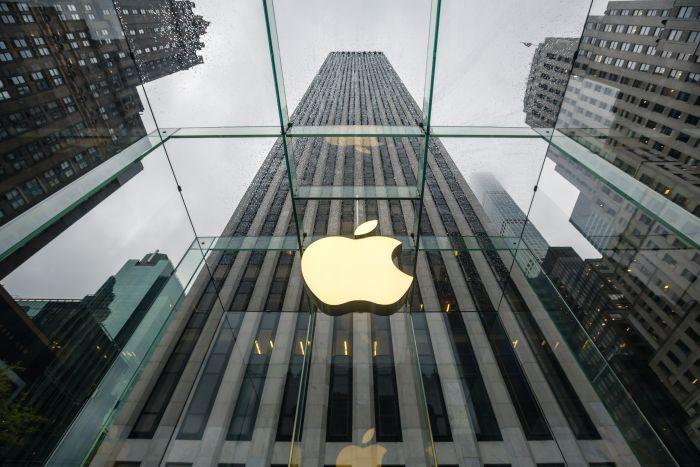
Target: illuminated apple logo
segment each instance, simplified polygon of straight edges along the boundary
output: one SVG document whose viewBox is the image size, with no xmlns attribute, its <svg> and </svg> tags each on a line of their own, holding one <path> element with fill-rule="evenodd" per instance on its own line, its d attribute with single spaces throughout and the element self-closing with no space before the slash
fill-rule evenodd
<svg viewBox="0 0 700 467">
<path fill-rule="evenodd" d="M 321 310 L 328 315 L 339 315 L 351 312 L 368 312 L 385 315 L 395 312 L 405 302 L 413 277 L 404 273 L 392 261 L 401 252 L 401 242 L 389 237 L 373 236 L 378 226 L 377 219 L 363 223 L 354 231 L 354 239 L 337 236 L 322 238 L 312 243 L 302 255 L 301 264 L 302 275 L 311 296 Z"/>
<path fill-rule="evenodd" d="M 335 465 L 342 466 L 365 467 L 375 467 L 383 465 L 383 458 L 387 451 L 384 446 L 376 444 L 369 444 L 374 436 L 374 429 L 372 428 L 365 432 L 363 437 L 361 446 L 352 445 L 344 447 L 338 455 L 336 460 Z"/>
</svg>

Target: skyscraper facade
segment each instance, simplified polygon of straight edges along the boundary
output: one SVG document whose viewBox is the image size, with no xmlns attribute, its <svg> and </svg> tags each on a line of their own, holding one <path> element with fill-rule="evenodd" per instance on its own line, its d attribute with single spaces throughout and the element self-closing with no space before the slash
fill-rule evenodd
<svg viewBox="0 0 700 467">
<path fill-rule="evenodd" d="M 604 15 L 589 17 L 584 29 L 569 85 L 558 116 L 557 128 L 640 181 L 695 215 L 699 215 L 700 185 L 698 178 L 698 137 L 689 128 L 697 127 L 700 120 L 698 109 L 700 76 L 698 45 L 700 41 L 700 6 L 688 1 L 669 0 L 660 2 L 642 1 L 609 2 Z M 537 54 L 534 60 L 525 102 L 540 99 L 538 87 L 547 86 L 552 78 L 538 73 L 541 66 Z M 525 105 L 526 121 L 539 124 L 537 107 Z M 544 49 L 555 39 L 549 39 L 539 46 Z"/>
<path fill-rule="evenodd" d="M 694 215 L 700 214 L 697 203 L 700 198 L 697 168 L 698 141 L 694 129 L 698 124 L 699 85 L 698 44 L 700 40 L 700 6 L 692 2 L 668 1 L 609 2 L 604 15 L 588 17 L 556 126 L 558 130 Z M 557 163 L 556 171 L 580 191 L 569 221 L 603 256 L 596 262 L 597 270 L 608 271 L 605 281 L 616 288 L 628 304 L 623 314 L 625 321 L 642 343 L 635 345 L 640 374 L 661 384 L 649 392 L 674 401 L 677 424 L 700 447 L 700 407 L 698 313 L 700 297 L 698 256 L 690 244 L 631 200 L 581 167 L 579 163 L 555 148 L 550 148 L 549 157 Z M 624 382 L 629 391 L 639 390 L 638 378 L 629 378 Z M 567 291 L 574 306 L 582 295 Z M 659 432 L 677 432 L 676 427 L 668 427 Z M 653 419 L 654 410 L 650 409 L 646 417 Z M 606 313 L 602 310 L 597 318 L 604 319 Z"/>
<path fill-rule="evenodd" d="M 599 264 L 602 268 L 615 272 L 607 277 L 607 282 L 615 286 L 630 304 L 625 311 L 626 319 L 650 349 L 646 361 L 666 389 L 687 414 L 686 427 L 695 443 L 700 445 L 700 434 L 697 429 L 700 412 L 697 401 L 700 394 L 695 373 L 700 356 L 698 333 L 700 290 L 697 279 L 700 274 L 700 263 L 696 252 L 688 248 L 661 223 L 653 221 L 648 215 L 575 164 L 563 158 L 556 158 L 558 171 L 580 191 L 569 220 L 602 254 Z"/>
<path fill-rule="evenodd" d="M 494 225 L 497 230 L 497 235 L 512 239 L 522 238 L 522 242 L 532 255 L 527 257 L 526 263 L 520 265 L 527 276 L 536 276 L 540 274 L 540 264 L 544 259 L 549 248 L 549 244 L 533 224 L 529 222 L 527 216 L 493 175 L 486 173 L 476 173 L 472 178 L 475 191 L 488 218 Z"/>
<path fill-rule="evenodd" d="M 556 122 L 560 106 L 567 88 L 568 79 L 574 60 L 574 55 L 578 47 L 578 39 L 570 38 L 547 38 L 536 47 L 527 82 L 527 86 L 524 99 L 524 110 L 526 114 L 526 123 L 535 128 L 553 128 Z"/>
<path fill-rule="evenodd" d="M 116 9 L 112 2 L 82 1 L 0 2 L 0 60 L 2 67 L 0 74 L 0 225 L 7 222 L 144 136 L 146 132 L 140 117 L 143 107 L 137 89 L 140 84 L 201 63 L 197 52 L 202 46 L 199 38 L 205 31 L 208 23 L 192 12 L 193 3 L 186 1 L 160 0 L 125 2 Z"/>
<path fill-rule="evenodd" d="M 689 411 L 687 402 L 678 397 L 679 391 L 663 386 L 671 380 L 665 375 L 657 374 L 660 357 L 657 353 L 658 346 L 649 343 L 638 330 L 638 313 L 639 303 L 629 291 L 618 287 L 620 283 L 619 268 L 614 268 L 608 258 L 582 260 L 571 247 L 552 247 L 548 252 L 543 264 L 543 270 L 561 293 L 569 306 L 623 383 L 633 396 L 657 431 L 663 434 L 664 441 L 683 463 L 692 463 L 697 454 L 698 435 L 697 430 L 697 412 Z M 678 372 L 675 379 L 680 385 L 684 376 Z"/>
<path fill-rule="evenodd" d="M 0 363 L 18 368 L 12 371 L 12 385 L 17 388 L 16 398 L 31 408 L 31 412 L 41 418 L 35 422 L 33 432 L 26 434 L 20 446 L 0 441 L 0 465 L 42 465 L 87 400 L 94 395 L 96 388 L 105 375 L 112 367 L 122 365 L 127 371 L 129 366 L 116 361 L 126 359 L 122 353 L 138 327 L 148 328 L 154 318 L 151 308 L 174 271 L 172 264 L 166 255 L 155 252 L 139 260 L 130 260 L 113 276 L 109 277 L 96 292 L 81 299 L 13 299 L 3 289 L 0 295 L 3 314 L 0 330 L 18 342 L 9 342 L 1 348 Z"/>
<path fill-rule="evenodd" d="M 439 140 L 431 140 L 421 235 L 449 238 L 452 250 L 418 252 L 410 315 L 405 309 L 389 317 L 355 313 L 335 317 L 309 312 L 296 251 L 212 251 L 207 261 L 212 275 L 201 274 L 191 288 L 179 312 L 92 459 L 93 465 L 274 465 L 291 463 L 306 466 L 337 465 L 426 465 L 426 446 L 434 446 L 439 465 L 637 464 L 632 450 L 524 277 L 517 269 L 508 274 L 513 258 L 495 248 L 486 213 Z M 412 233 L 416 205 L 409 199 L 335 199 L 331 196 L 291 200 L 281 140 L 272 148 L 223 232 L 223 236 L 294 236 L 296 213 L 305 238 L 349 234 L 365 220 L 378 219 L 381 235 L 407 237 Z M 334 52 L 327 57 L 291 119 L 293 125 L 418 125 L 421 112 L 384 55 L 379 52 Z M 398 188 L 415 185 L 422 139 L 407 137 L 317 138 L 293 138 L 293 151 L 300 188 L 353 187 L 359 194 L 366 187 Z M 478 240 L 480 249 L 465 248 L 464 236 Z M 400 266 L 412 274 L 411 262 L 400 256 Z M 415 361 L 411 356 L 411 334 L 415 339 Z"/>
</svg>

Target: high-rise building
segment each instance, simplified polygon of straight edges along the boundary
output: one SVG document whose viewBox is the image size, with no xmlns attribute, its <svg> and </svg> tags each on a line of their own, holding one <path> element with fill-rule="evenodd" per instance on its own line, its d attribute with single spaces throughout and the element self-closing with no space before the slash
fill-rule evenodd
<svg viewBox="0 0 700 467">
<path fill-rule="evenodd" d="M 567 88 L 568 79 L 574 60 L 574 55 L 578 47 L 578 39 L 568 38 L 546 38 L 535 50 L 528 78 L 524 101 L 524 110 L 526 114 L 526 123 L 534 128 L 551 128 L 555 126 L 561 103 Z"/>
<path fill-rule="evenodd" d="M 700 215 L 700 182 L 698 168 L 698 136 L 688 129 L 699 125 L 700 73 L 698 46 L 700 39 L 700 6 L 681 0 L 659 1 L 622 1 L 609 3 L 604 16 L 589 16 L 585 27 L 567 91 L 558 117 L 557 128 L 640 181 L 696 215 Z M 525 103 L 539 99 L 539 88 L 560 77 L 538 75 L 540 64 L 535 58 Z M 538 123 L 538 107 L 526 106 L 527 122 Z M 540 46 L 547 47 L 549 39 Z"/>
<path fill-rule="evenodd" d="M 695 251 L 687 248 L 662 224 L 654 221 L 643 211 L 631 208 L 631 202 L 613 191 L 594 176 L 562 158 L 557 161 L 557 170 L 581 191 L 569 220 L 602 254 L 601 266 L 615 273 L 608 276 L 608 281 L 622 293 L 630 304 L 626 318 L 650 348 L 649 366 L 678 403 L 693 420 L 688 431 L 700 446 L 698 398 L 700 394 L 694 370 L 700 360 L 700 342 L 698 338 L 700 311 L 700 288 L 696 280 L 700 274 L 700 259 Z"/>
<path fill-rule="evenodd" d="M 0 443 L 0 465 L 28 465 L 41 464 L 51 452 L 76 415 L 91 396 L 106 373 L 116 362 L 138 326 L 143 324 L 144 319 L 175 269 L 167 256 L 157 252 L 145 256 L 142 260 L 129 260 L 118 273 L 108 279 L 95 294 L 79 299 L 13 299 L 4 290 L 0 293 L 3 316 L 0 330 L 11 332 L 13 341 L 3 344 L 0 362 L 21 368 L 13 373 L 19 396 L 34 413 L 43 419 L 36 424 L 36 431 L 28 435 L 21 446 Z"/>
<path fill-rule="evenodd" d="M 388 317 L 357 313 L 336 317 L 307 312 L 297 251 L 212 251 L 207 259 L 212 276 L 202 273 L 193 284 L 182 307 L 91 461 L 95 465 L 286 465 L 294 445 L 293 463 L 305 466 L 342 465 L 426 465 L 425 440 L 434 441 L 440 465 L 601 463 L 605 465 L 635 463 L 632 451 L 562 338 L 517 267 L 510 275 L 506 254 L 495 249 L 486 214 L 440 141 L 431 139 L 421 235 L 448 237 L 453 250 L 418 252 L 411 314 L 402 311 Z M 289 193 L 282 141 L 276 142 L 224 230 L 223 236 L 294 235 L 296 213 L 305 236 L 350 235 L 361 222 L 378 218 L 381 235 L 407 237 L 413 231 L 414 205 L 410 200 L 301 198 L 294 207 Z M 385 56 L 379 52 L 337 52 L 329 54 L 291 118 L 293 125 L 417 125 L 421 112 Z M 415 185 L 422 138 L 403 137 L 337 138 L 293 138 L 293 150 L 301 192 L 312 186 L 397 187 Z M 415 338 L 420 372 L 410 358 L 409 327 Z M 465 248 L 464 237 L 476 238 L 481 248 Z M 429 420 L 430 431 L 422 430 L 421 413 Z M 400 259 L 399 264 L 411 273 L 411 265 Z M 313 334 L 305 335 L 311 321 Z"/>
<path fill-rule="evenodd" d="M 664 441 L 679 458 L 691 461 L 697 452 L 693 446 L 700 443 L 697 428 L 699 414 L 688 410 L 689 405 L 677 397 L 678 391 L 672 392 L 661 382 L 668 379 L 655 373 L 656 347 L 650 344 L 637 330 L 634 309 L 639 304 L 632 301 L 634 297 L 618 288 L 619 274 L 607 258 L 582 260 L 571 247 L 551 247 L 543 263 L 542 269 L 562 295 L 570 308 L 627 389 L 633 396 L 657 431 L 664 434 Z"/>
<path fill-rule="evenodd" d="M 540 272 L 540 264 L 544 259 L 549 248 L 548 243 L 533 224 L 529 222 L 527 216 L 493 175 L 486 173 L 477 173 L 472 176 L 474 189 L 489 220 L 493 223 L 497 230 L 497 235 L 513 239 L 522 238 L 522 242 L 532 254 L 517 258 L 526 262 L 520 266 L 528 277 L 537 276 Z"/>
<path fill-rule="evenodd" d="M 700 67 L 698 63 L 698 44 L 700 40 L 700 6 L 690 1 L 646 1 L 610 2 L 603 16 L 589 16 L 556 124 L 558 130 L 693 214 L 699 215 L 700 185 L 697 166 L 699 142 L 692 128 L 698 126 L 700 95 Z M 603 256 L 596 264 L 600 270 L 609 271 L 606 281 L 615 286 L 629 304 L 625 319 L 644 344 L 640 360 L 654 372 L 649 374 L 682 410 L 678 418 L 692 440 L 700 446 L 700 385 L 698 381 L 700 354 L 698 317 L 700 290 L 697 278 L 700 274 L 697 253 L 669 229 L 615 190 L 555 148 L 550 148 L 549 155 L 557 164 L 556 170 L 580 191 L 569 221 Z M 640 386 L 631 378 L 626 385 L 632 392 Z"/>
<path fill-rule="evenodd" d="M 199 39 L 209 24 L 191 11 L 194 4 L 188 1 L 160 0 L 121 2 L 116 11 L 113 3 L 82 0 L 64 1 L 0 2 L 0 64 L 0 224 L 4 224 L 147 134 L 139 114 L 144 110 L 136 88 L 140 84 L 201 63 L 202 58 L 195 53 L 203 46 Z"/>
</svg>

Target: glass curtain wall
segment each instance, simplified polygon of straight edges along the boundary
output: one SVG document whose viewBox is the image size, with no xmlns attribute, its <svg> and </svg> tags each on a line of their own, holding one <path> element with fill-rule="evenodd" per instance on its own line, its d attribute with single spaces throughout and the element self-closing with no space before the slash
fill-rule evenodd
<svg viewBox="0 0 700 467">
<path fill-rule="evenodd" d="M 413 2 L 403 14 L 381 1 L 372 12 L 392 34 L 342 35 L 361 19 L 349 7 L 264 0 L 236 6 L 153 1 L 0 2 L 0 99 L 1 135 L 0 234 L 4 341 L 0 358 L 3 399 L 20 420 L 0 441 L 0 457 L 14 463 L 88 464 L 92 462 L 245 465 L 447 465 L 485 463 L 692 465 L 699 457 L 700 241 L 695 174 L 698 139 L 698 7 L 662 2 L 523 6 L 513 2 L 486 9 L 474 2 Z M 403 242 L 395 265 L 414 278 L 407 304 L 391 317 L 354 313 L 333 317 L 321 313 L 306 295 L 298 263 L 311 242 L 330 235 L 351 236 L 358 224 L 377 218 L 378 233 Z M 525 16 L 521 38 L 499 30 Z M 154 439 L 166 441 L 138 459 L 132 446 L 155 446 Z M 308 12 L 323 19 L 312 29 Z M 256 82 L 245 81 L 243 66 Z"/>
</svg>

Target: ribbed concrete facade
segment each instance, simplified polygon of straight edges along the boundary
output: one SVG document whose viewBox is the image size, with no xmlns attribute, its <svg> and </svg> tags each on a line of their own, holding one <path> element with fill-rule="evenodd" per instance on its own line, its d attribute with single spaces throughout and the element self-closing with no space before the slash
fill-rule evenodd
<svg viewBox="0 0 700 467">
<path fill-rule="evenodd" d="M 264 466 L 288 463 L 291 448 L 289 414 L 293 421 L 300 365 L 312 349 L 300 443 L 296 443 L 295 458 L 302 466 L 345 465 L 348 445 L 361 446 L 367 431 L 374 428 L 374 449 L 387 449 L 381 465 L 426 466 L 426 450 L 433 439 L 439 465 L 469 466 L 503 464 L 632 465 L 639 464 L 537 298 L 517 268 L 508 276 L 512 259 L 493 249 L 488 236 L 496 234 L 474 195 L 440 142 L 432 139 L 422 222 L 423 235 L 451 236 L 457 249 L 460 236 L 477 236 L 483 251 L 419 252 L 411 327 L 409 313 L 398 312 L 386 320 L 361 313 L 335 319 L 318 313 L 310 347 L 303 345 L 307 318 L 297 252 L 220 252 L 208 258 L 213 280 L 202 271 L 93 459 L 93 465 L 233 465 Z M 382 53 L 330 53 L 292 117 L 293 125 L 417 125 L 421 112 Z M 415 186 L 422 138 L 295 138 L 297 177 L 303 186 Z M 239 236 L 296 235 L 281 145 L 277 141 L 236 210 L 223 234 Z M 405 236 L 412 233 L 415 214 L 412 200 L 335 200 L 301 200 L 296 208 L 308 236 L 349 235 L 362 221 L 378 218 L 382 236 Z M 422 378 L 416 377 L 416 360 L 409 349 L 414 332 Z M 401 265 L 410 272 L 410 258 L 401 258 Z"/>
</svg>

